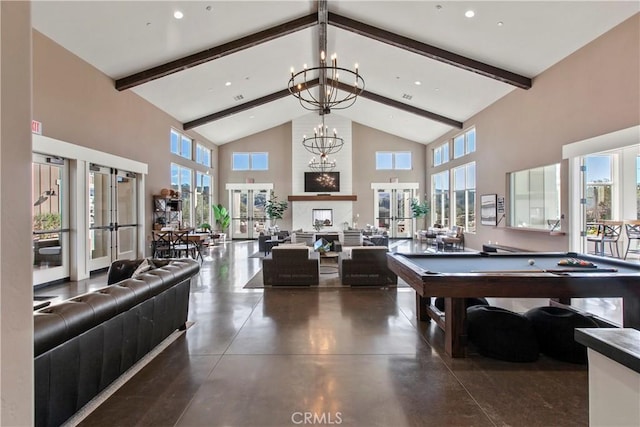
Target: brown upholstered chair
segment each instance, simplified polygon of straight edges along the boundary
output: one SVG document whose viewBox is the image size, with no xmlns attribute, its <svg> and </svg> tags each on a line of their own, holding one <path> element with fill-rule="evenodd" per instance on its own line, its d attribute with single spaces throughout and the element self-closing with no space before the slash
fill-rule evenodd
<svg viewBox="0 0 640 427">
<path fill-rule="evenodd" d="M 386 255 L 389 248 L 382 246 L 364 246 L 362 247 L 353 247 L 350 252 L 341 253 L 339 263 L 339 270 L 342 284 L 354 286 L 363 285 L 389 285 L 397 283 L 397 275 L 388 268 Z"/>
<path fill-rule="evenodd" d="M 319 257 L 317 253 L 311 252 L 306 246 L 292 245 L 287 245 L 277 246 L 272 249 L 271 254 L 263 259 L 263 278 L 265 286 L 310 286 L 319 284 Z"/>
</svg>

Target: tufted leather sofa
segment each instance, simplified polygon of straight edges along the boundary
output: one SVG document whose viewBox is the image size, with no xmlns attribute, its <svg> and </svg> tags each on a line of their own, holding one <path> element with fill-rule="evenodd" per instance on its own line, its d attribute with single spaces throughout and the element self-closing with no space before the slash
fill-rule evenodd
<svg viewBox="0 0 640 427">
<path fill-rule="evenodd" d="M 177 329 L 185 329 L 188 312 L 191 279 L 199 273 L 199 265 L 195 260 L 181 259 L 177 260 L 151 260 L 158 267 L 141 274 L 135 279 L 126 279 L 101 289 L 34 312 L 35 426 L 59 426 Z"/>
</svg>

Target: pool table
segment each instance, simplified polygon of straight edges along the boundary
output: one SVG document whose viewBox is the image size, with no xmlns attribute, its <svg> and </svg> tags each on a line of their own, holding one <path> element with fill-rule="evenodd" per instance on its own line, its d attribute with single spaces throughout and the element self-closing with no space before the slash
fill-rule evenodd
<svg viewBox="0 0 640 427">
<path fill-rule="evenodd" d="M 487 297 L 550 298 L 566 303 L 573 297 L 623 297 L 623 326 L 640 329 L 640 264 L 635 264 L 616 259 L 567 252 L 561 253 L 498 253 L 413 254 L 391 253 L 387 254 L 389 268 L 416 290 L 416 310 L 418 319 L 428 321 L 432 319 L 445 331 L 445 352 L 452 357 L 465 357 L 466 345 L 466 318 L 465 297 Z M 578 259 L 592 263 L 596 267 L 560 266 L 559 261 L 567 259 Z M 432 297 L 445 297 L 445 316 L 429 304 Z"/>
</svg>

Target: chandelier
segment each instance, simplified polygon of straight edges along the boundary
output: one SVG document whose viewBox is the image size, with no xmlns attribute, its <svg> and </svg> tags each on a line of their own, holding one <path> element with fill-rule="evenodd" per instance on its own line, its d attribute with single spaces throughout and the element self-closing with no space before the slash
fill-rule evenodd
<svg viewBox="0 0 640 427">
<path fill-rule="evenodd" d="M 331 109 L 345 109 L 353 105 L 360 94 L 364 91 L 365 83 L 358 70 L 359 65 L 355 64 L 355 71 L 340 67 L 337 63 L 337 54 L 333 54 L 330 59 L 330 64 L 326 63 L 325 51 L 320 51 L 320 66 L 309 68 L 304 63 L 303 70 L 296 73 L 292 66 L 291 71 L 291 77 L 288 83 L 289 92 L 298 99 L 302 107 L 311 111 L 317 111 L 322 115 L 330 113 Z M 339 73 L 343 73 L 351 83 L 341 83 Z M 319 86 L 318 91 L 314 90 L 315 86 Z"/>
<path fill-rule="evenodd" d="M 336 153 L 344 146 L 344 139 L 338 136 L 335 127 L 331 133 L 324 121 L 324 115 L 322 115 L 322 123 L 314 129 L 314 135 L 309 137 L 303 134 L 303 146 L 310 152 L 320 158 L 313 157 L 309 163 L 309 168 L 318 171 L 328 171 L 334 169 L 336 165 L 335 160 L 330 160 L 329 155 Z"/>
</svg>

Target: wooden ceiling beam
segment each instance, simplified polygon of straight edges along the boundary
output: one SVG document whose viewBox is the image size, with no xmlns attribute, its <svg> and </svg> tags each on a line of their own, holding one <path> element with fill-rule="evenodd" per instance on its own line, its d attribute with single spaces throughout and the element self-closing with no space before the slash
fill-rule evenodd
<svg viewBox="0 0 640 427">
<path fill-rule="evenodd" d="M 455 128 L 462 129 L 464 123 L 426 110 L 411 106 L 403 103 L 374 93 L 365 89 L 359 96 L 379 103 L 397 109 L 424 117 L 447 125 Z M 338 81 L 337 86 L 340 90 L 351 92 L 354 88 L 347 84 Z M 329 80 L 330 84 L 334 84 L 334 80 Z"/>
<path fill-rule="evenodd" d="M 218 112 L 187 122 L 183 123 L 183 130 L 189 130 L 226 117 L 254 108 L 291 95 L 291 93 L 288 88 L 270 94 Z M 315 79 L 308 82 L 301 90 L 317 86 L 319 83 L 319 79 Z"/>
<path fill-rule="evenodd" d="M 232 115 L 285 97 L 290 95 L 288 88 L 257 99 L 187 122 L 183 124 L 183 130 L 189 130 Z M 455 120 L 435 113 L 402 103 L 368 91 L 364 91 L 360 96 L 393 108 L 394 108 L 424 117 L 447 125 L 459 129 L 463 128 L 463 123 Z M 314 79 L 301 89 L 305 90 L 319 85 L 319 79 Z M 352 87 L 342 82 L 338 82 L 337 86 L 340 90 L 349 91 Z M 329 80 L 328 83 L 333 85 L 333 81 Z"/>
<path fill-rule="evenodd" d="M 530 89 L 533 81 L 529 78 L 461 55 L 412 39 L 333 13 L 329 11 L 329 24 L 341 29 L 346 30 L 413 53 L 469 71 L 524 89 Z"/>
<path fill-rule="evenodd" d="M 122 91 L 166 76 L 235 53 L 316 25 L 318 21 L 318 13 L 313 13 L 238 39 L 156 66 L 119 79 L 115 80 L 115 86 L 118 91 Z"/>
</svg>

